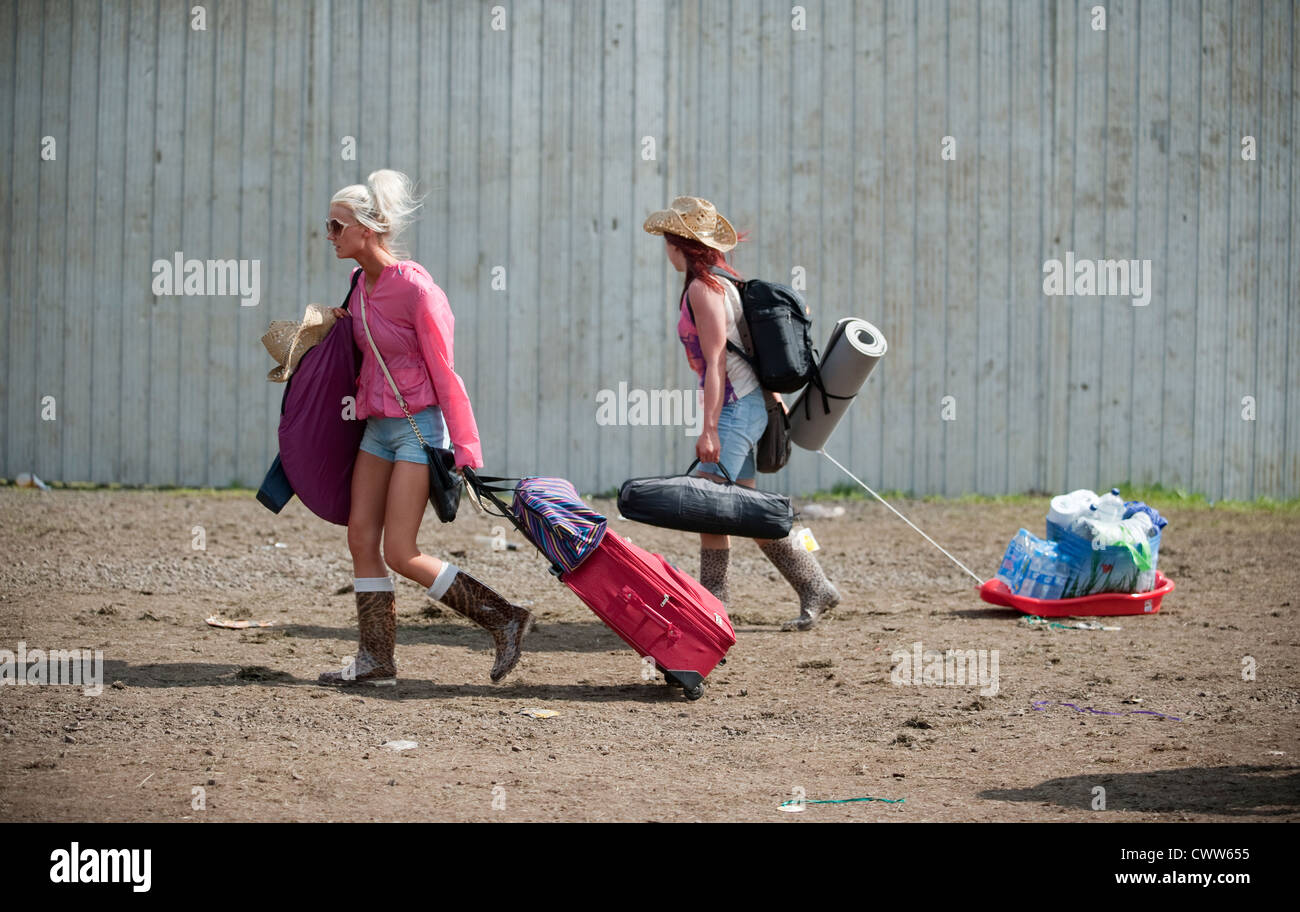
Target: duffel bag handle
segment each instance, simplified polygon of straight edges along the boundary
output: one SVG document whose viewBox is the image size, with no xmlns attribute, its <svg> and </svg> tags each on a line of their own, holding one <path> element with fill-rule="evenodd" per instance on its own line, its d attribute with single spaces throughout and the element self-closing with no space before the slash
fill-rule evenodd
<svg viewBox="0 0 1300 912">
<path fill-rule="evenodd" d="M 729 484 L 736 484 L 725 467 L 724 463 L 718 462 L 719 463 L 714 463 L 722 472 Z M 689 476 L 692 470 L 699 464 L 700 460 L 697 457 L 683 474 Z"/>
</svg>

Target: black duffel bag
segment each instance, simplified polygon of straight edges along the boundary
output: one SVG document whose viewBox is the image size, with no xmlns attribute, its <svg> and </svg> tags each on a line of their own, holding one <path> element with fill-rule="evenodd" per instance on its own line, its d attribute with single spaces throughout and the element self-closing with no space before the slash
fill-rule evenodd
<svg viewBox="0 0 1300 912">
<path fill-rule="evenodd" d="M 659 527 L 689 532 L 766 539 L 783 539 L 789 534 L 793 521 L 793 512 L 789 497 L 754 489 L 734 483 L 724 465 L 717 464 L 727 478 L 726 484 L 689 474 L 699 462 L 697 458 L 683 475 L 629 479 L 621 486 L 618 497 L 618 510 L 624 518 Z"/>
</svg>

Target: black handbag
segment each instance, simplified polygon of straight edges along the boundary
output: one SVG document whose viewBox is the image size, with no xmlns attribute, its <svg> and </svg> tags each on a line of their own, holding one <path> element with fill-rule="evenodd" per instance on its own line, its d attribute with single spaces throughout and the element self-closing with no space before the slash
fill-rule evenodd
<svg viewBox="0 0 1300 912">
<path fill-rule="evenodd" d="M 720 483 L 688 473 L 700 462 L 697 458 L 683 475 L 629 479 L 619 488 L 618 510 L 624 518 L 659 527 L 689 532 L 767 539 L 781 539 L 789 535 L 793 522 L 793 512 L 789 498 L 734 483 L 724 465 L 718 464 L 728 482 Z"/>
<path fill-rule="evenodd" d="M 790 421 L 784 407 L 770 392 L 764 391 L 768 418 L 767 425 L 756 446 L 756 467 L 759 472 L 770 473 L 778 471 L 785 466 L 791 453 L 791 443 L 789 435 Z"/>
<path fill-rule="evenodd" d="M 365 314 L 364 288 L 360 299 L 362 323 L 373 352 L 394 391 L 397 401 L 408 419 L 428 458 L 429 488 L 429 500 L 441 522 L 447 523 L 455 519 L 464 485 L 462 477 L 455 472 L 454 450 L 428 445 L 413 419 L 402 396 L 389 372 L 369 330 Z"/>
</svg>

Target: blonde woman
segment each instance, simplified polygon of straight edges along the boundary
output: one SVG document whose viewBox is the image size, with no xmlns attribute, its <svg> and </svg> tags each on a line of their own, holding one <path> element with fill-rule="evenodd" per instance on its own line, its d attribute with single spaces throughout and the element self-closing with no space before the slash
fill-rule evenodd
<svg viewBox="0 0 1300 912">
<path fill-rule="evenodd" d="M 699 376 L 703 394 L 704 426 L 695 446 L 700 463 L 695 474 L 723 482 L 716 464 L 720 462 L 738 484 L 755 487 L 755 446 L 766 428 L 767 412 L 762 389 L 750 365 L 739 355 L 726 349 L 728 338 L 738 346 L 743 345 L 735 317 L 743 313 L 737 289 L 731 281 L 714 276 L 710 270 L 716 266 L 741 279 L 723 255 L 743 239 L 707 199 L 678 196 L 669 208 L 652 213 L 645 221 L 644 231 L 664 237 L 666 254 L 674 269 L 686 275 L 686 290 L 679 303 L 677 329 L 691 367 Z M 784 630 L 808 630 L 841 599 L 838 592 L 828 580 L 815 557 L 789 538 L 753 541 L 793 587 L 800 598 L 800 616 L 783 624 Z M 700 582 L 729 609 L 730 536 L 701 534 Z"/>
<path fill-rule="evenodd" d="M 320 683 L 395 685 L 396 610 L 394 585 L 388 567 L 427 588 L 427 594 L 489 631 L 497 651 L 490 679 L 500 681 L 519 662 L 522 640 L 533 622 L 530 614 L 455 566 L 420 552 L 416 538 L 429 496 L 427 457 L 406 412 L 431 446 L 445 446 L 448 431 L 458 472 L 465 466 L 482 468 L 482 453 L 474 414 L 463 381 L 453 368 L 453 315 L 445 295 L 419 263 L 400 257 L 395 242 L 421 202 L 413 197 L 411 181 L 399 171 L 383 170 L 372 172 L 365 183 L 343 187 L 332 198 L 326 232 L 338 259 L 354 259 L 363 272 L 345 309 L 334 308 L 336 317 L 351 316 L 354 339 L 363 356 L 357 388 L 357 417 L 367 423 L 353 470 L 347 542 L 353 559 L 359 635 L 356 659 L 345 670 L 321 674 Z M 372 337 L 407 407 L 404 412 L 370 346 Z"/>
</svg>

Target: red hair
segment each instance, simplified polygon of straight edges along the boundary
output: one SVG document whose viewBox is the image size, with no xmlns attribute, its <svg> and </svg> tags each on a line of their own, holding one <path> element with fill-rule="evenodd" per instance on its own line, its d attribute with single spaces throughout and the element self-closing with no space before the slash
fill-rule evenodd
<svg viewBox="0 0 1300 912">
<path fill-rule="evenodd" d="M 665 232 L 663 236 L 667 242 L 681 251 L 686 261 L 686 287 L 694 279 L 698 278 L 711 288 L 721 293 L 723 287 L 718 279 L 710 271 L 713 266 L 721 267 L 739 279 L 743 277 L 727 262 L 722 252 L 692 239 Z M 748 232 L 737 234 L 737 242 L 748 240 Z"/>
</svg>

